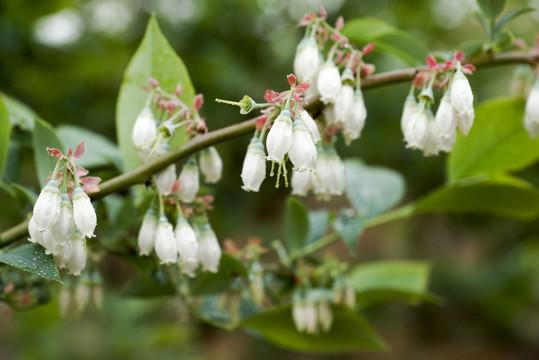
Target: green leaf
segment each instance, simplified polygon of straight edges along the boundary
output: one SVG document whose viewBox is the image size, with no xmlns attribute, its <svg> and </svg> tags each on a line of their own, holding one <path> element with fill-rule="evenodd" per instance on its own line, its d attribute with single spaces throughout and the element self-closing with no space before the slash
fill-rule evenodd
<svg viewBox="0 0 539 360">
<path fill-rule="evenodd" d="M 490 19 L 486 16 L 484 12 L 478 10 L 473 13 L 474 15 L 478 20 L 484 29 L 487 35 L 488 39 L 491 39 L 493 29 L 492 28 Z"/>
<path fill-rule="evenodd" d="M 62 282 L 59 275 L 54 259 L 50 255 L 46 255 L 43 246 L 32 244 L 25 244 L 4 253 L 0 253 L 0 262 L 1 262 L 14 267 L 37 275 L 47 279 Z"/>
<path fill-rule="evenodd" d="M 81 142 L 85 142 L 85 154 L 77 161 L 77 165 L 90 169 L 110 165 L 114 165 L 117 169 L 121 170 L 122 162 L 120 153 L 118 148 L 115 144 L 105 137 L 88 129 L 73 125 L 62 125 L 57 128 L 57 133 L 66 148 L 72 147 L 74 149 Z"/>
<path fill-rule="evenodd" d="M 479 6 L 482 12 L 490 19 L 494 19 L 500 14 L 503 9 L 505 4 L 505 0 L 477 0 Z"/>
<path fill-rule="evenodd" d="M 503 30 L 503 31 L 496 33 L 493 43 L 494 45 L 494 49 L 497 51 L 506 50 L 511 50 L 514 44 L 514 36 L 511 31 L 507 30 Z"/>
<path fill-rule="evenodd" d="M 485 41 L 481 40 L 470 40 L 472 41 L 468 41 L 461 44 L 457 47 L 458 50 L 463 52 L 465 56 L 465 58 L 470 58 L 480 56 L 485 50 Z"/>
<path fill-rule="evenodd" d="M 1 96 L 0 99 L 0 180 L 4 173 L 6 167 L 10 136 L 11 130 L 11 125 L 8 110 Z"/>
<path fill-rule="evenodd" d="M 40 118 L 30 107 L 16 99 L 4 93 L 0 93 L 7 107 L 12 125 L 17 125 L 26 130 L 33 130 L 34 126 L 34 118 Z"/>
<path fill-rule="evenodd" d="M 205 272 L 199 274 L 194 278 L 190 279 L 190 293 L 193 295 L 205 295 L 219 293 L 228 290 L 235 278 L 239 276 L 243 277 L 247 277 L 247 272 L 243 264 L 236 258 L 226 253 L 223 253 L 220 261 L 219 268 L 217 273 Z"/>
<path fill-rule="evenodd" d="M 496 25 L 495 30 L 495 32 L 499 32 L 503 27 L 504 25 L 513 19 L 519 16 L 529 12 L 535 11 L 538 9 L 531 7 L 523 7 L 521 8 L 515 9 L 511 11 L 510 11 L 503 15 Z"/>
<path fill-rule="evenodd" d="M 535 218 L 539 215 L 539 190 L 529 187 L 517 186 L 505 182 L 499 183 L 491 182 L 467 185 L 457 185 L 440 188 L 427 195 L 416 203 L 415 213 L 438 212 L 475 212 L 513 218 L 520 220 L 529 220 Z"/>
<path fill-rule="evenodd" d="M 65 150 L 63 144 L 56 133 L 55 129 L 49 124 L 43 120 L 36 118 L 33 138 L 34 158 L 39 184 L 43 185 L 46 179 L 54 169 L 57 159 L 49 155 L 46 149 L 47 147 L 56 148 L 65 153 Z"/>
<path fill-rule="evenodd" d="M 539 157 L 539 139 L 531 139 L 523 127 L 524 105 L 524 99 L 495 99 L 481 104 L 476 110 L 476 115 L 472 129 L 467 137 L 459 136 L 451 153 L 448 160 L 448 172 L 449 182 L 453 183 L 458 179 L 483 173 L 520 170 L 536 162 Z"/>
<path fill-rule="evenodd" d="M 376 166 L 367 166 L 357 159 L 346 159 L 345 164 L 346 194 L 351 204 L 362 218 L 366 219 L 389 209 L 399 202 L 403 197 L 405 189 L 405 183 L 403 177 L 397 172 L 388 168 Z"/>
<path fill-rule="evenodd" d="M 348 277 L 352 283 L 358 295 L 358 302 L 361 307 L 367 307 L 378 303 L 399 300 L 403 300 L 412 303 L 427 299 L 434 299 L 435 297 L 428 292 L 427 288 L 429 277 L 430 267 L 429 263 L 416 261 L 377 261 L 356 266 L 349 272 Z"/>
<path fill-rule="evenodd" d="M 364 18 L 359 18 L 348 21 L 341 32 L 348 37 L 351 42 L 356 44 L 360 47 L 372 42 L 376 44 L 375 52 L 379 50 L 397 57 L 409 65 L 414 66 L 423 64 L 428 53 L 426 47 L 418 40 L 407 32 L 397 29 L 390 24 L 378 18 L 366 17 Z"/>
<path fill-rule="evenodd" d="M 333 323 L 329 333 L 322 332 L 316 335 L 309 335 L 297 331 L 292 319 L 292 310 L 290 305 L 286 305 L 253 316 L 244 321 L 243 325 L 273 344 L 291 350 L 309 353 L 340 353 L 361 350 L 386 350 L 387 346 L 363 316 L 344 307 L 332 307 L 333 315 Z"/>
<path fill-rule="evenodd" d="M 326 210 L 312 210 L 308 212 L 309 226 L 309 230 L 308 239 L 307 243 L 312 243 L 319 239 L 326 234 L 329 227 L 330 213 Z"/>
<path fill-rule="evenodd" d="M 336 217 L 332 224 L 334 229 L 341 238 L 349 248 L 351 252 L 355 254 L 357 247 L 357 243 L 359 236 L 363 233 L 364 229 L 364 222 L 362 218 L 349 213 L 349 209 L 345 209 Z"/>
<path fill-rule="evenodd" d="M 194 89 L 184 64 L 174 51 L 163 35 L 154 16 L 152 16 L 149 21 L 146 32 L 141 44 L 126 69 L 121 87 L 116 110 L 116 126 L 119 145 L 125 172 L 141 164 L 131 141 L 131 135 L 133 126 L 148 97 L 148 92 L 143 90 L 141 86 L 149 86 L 148 79 L 152 77 L 158 80 L 161 88 L 170 93 L 175 91 L 177 84 L 181 84 L 183 89 L 181 100 L 188 105 L 193 104 Z M 178 137 L 172 141 L 171 146 L 177 146 L 186 140 L 181 131 L 177 130 Z"/>
<path fill-rule="evenodd" d="M 306 245 L 309 234 L 309 220 L 308 211 L 304 204 L 295 198 L 291 196 L 287 198 L 284 214 L 284 241 L 290 252 L 296 251 Z"/>
</svg>

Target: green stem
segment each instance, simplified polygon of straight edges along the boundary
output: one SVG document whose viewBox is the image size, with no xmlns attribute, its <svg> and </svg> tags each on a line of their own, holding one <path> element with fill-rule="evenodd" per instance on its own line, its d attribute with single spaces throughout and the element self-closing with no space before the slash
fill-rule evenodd
<svg viewBox="0 0 539 360">
<path fill-rule="evenodd" d="M 62 164 L 63 164 L 63 160 L 59 159 L 56 164 L 52 174 L 51 176 L 51 180 L 56 180 L 57 178 L 58 173 Z"/>
</svg>

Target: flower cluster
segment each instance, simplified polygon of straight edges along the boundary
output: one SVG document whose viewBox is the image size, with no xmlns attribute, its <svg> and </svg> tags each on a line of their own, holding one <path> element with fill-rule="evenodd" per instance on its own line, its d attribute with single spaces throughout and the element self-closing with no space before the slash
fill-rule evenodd
<svg viewBox="0 0 539 360">
<path fill-rule="evenodd" d="M 474 68 L 471 64 L 461 65 L 464 56 L 462 52 L 455 52 L 453 59 L 440 66 L 432 56 L 427 57 L 428 70 L 421 71 L 415 76 L 410 93 L 406 99 L 401 119 L 401 127 L 407 147 L 422 150 L 425 155 L 437 155 L 440 151 L 451 152 L 455 143 L 457 128 L 464 136 L 468 134 L 473 124 L 474 117 L 473 94 L 469 82 L 464 74 L 472 74 Z M 433 88 L 436 87 L 444 92 L 435 115 L 431 109 L 434 99 Z M 417 88 L 419 92 L 418 99 L 413 95 Z"/>
<path fill-rule="evenodd" d="M 307 27 L 305 37 L 298 45 L 294 62 L 294 74 L 288 75 L 290 90 L 282 92 L 267 90 L 264 97 L 267 103 L 255 103 L 248 95 L 238 102 L 217 99 L 217 101 L 239 106 L 241 113 L 245 114 L 260 107 L 262 113 L 257 122 L 257 129 L 248 147 L 241 174 L 244 190 L 249 191 L 258 191 L 266 175 L 265 159 L 272 162 L 270 176 L 274 175 L 277 166 L 277 188 L 282 174 L 287 187 L 288 181 L 286 164 L 289 159 L 292 164 L 292 172 L 291 183 L 294 195 L 305 196 L 312 190 L 320 199 L 327 199 L 335 195 L 342 195 L 344 188 L 344 165 L 334 147 L 337 132 L 341 131 L 347 145 L 359 137 L 364 126 L 367 113 L 361 90 L 361 77 L 374 72 L 374 67 L 361 59 L 375 47 L 371 44 L 359 51 L 339 31 L 343 25 L 343 21 L 340 17 L 334 27 L 327 24 L 325 11 L 322 7 L 319 15 L 311 12 L 304 17 L 300 24 Z M 323 111 L 317 111 L 312 105 L 319 98 L 323 104 Z M 311 107 L 312 115 L 306 108 Z"/>
<path fill-rule="evenodd" d="M 82 167 L 76 166 L 74 162 L 84 154 L 84 143 L 80 143 L 74 151 L 71 147 L 66 155 L 62 154 L 60 150 L 47 148 L 49 155 L 59 159 L 46 186 L 42 189 L 34 207 L 32 216 L 29 223 L 28 231 L 30 236 L 29 241 L 43 246 L 48 254 L 53 254 L 59 268 L 65 268 L 74 275 L 80 275 L 86 264 L 87 257 L 85 247 L 85 239 L 93 236 L 97 221 L 96 214 L 89 198 L 85 191 L 96 191 L 100 179 L 86 176 L 89 172 Z"/>
<path fill-rule="evenodd" d="M 60 289 L 58 301 L 59 312 L 61 317 L 65 317 L 72 309 L 77 315 L 83 312 L 91 301 L 96 309 L 102 309 L 104 294 L 102 281 L 100 273 L 96 271 L 90 274 L 84 273 L 74 287 L 69 280 L 64 281 L 64 286 Z"/>
<path fill-rule="evenodd" d="M 200 151 L 198 162 L 195 157 L 191 157 L 184 165 L 177 176 L 176 164 L 172 164 L 154 175 L 152 184 L 158 195 L 158 211 L 152 207 L 145 214 L 138 237 L 139 255 L 149 255 L 154 250 L 161 263 L 166 264 L 179 263 L 183 273 L 193 277 L 200 263 L 205 271 L 217 272 L 221 255 L 221 250 L 216 236 L 208 222 L 205 211 L 209 206 L 208 197 L 197 197 L 200 185 L 199 171 L 204 175 L 206 183 L 216 183 L 221 179 L 223 166 L 222 160 L 214 146 Z M 172 95 L 159 87 L 159 82 L 152 78 L 150 82 L 148 104 L 143 109 L 133 125 L 132 140 L 141 161 L 145 162 L 157 155 L 161 155 L 169 150 L 169 143 L 178 128 L 185 126 L 184 132 L 190 137 L 207 131 L 205 120 L 198 115 L 204 99 L 200 94 L 195 97 L 192 108 L 180 100 L 181 88 L 180 84 Z M 175 228 L 169 221 L 165 211 L 165 205 L 175 205 L 172 216 L 177 219 Z M 184 214 L 192 214 L 197 212 L 192 226 Z M 154 118 L 154 112 L 160 114 L 159 119 Z"/>
</svg>

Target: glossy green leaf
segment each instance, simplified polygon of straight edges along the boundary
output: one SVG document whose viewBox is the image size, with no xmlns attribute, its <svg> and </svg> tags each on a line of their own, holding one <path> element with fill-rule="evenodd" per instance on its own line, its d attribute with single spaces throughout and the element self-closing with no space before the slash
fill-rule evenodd
<svg viewBox="0 0 539 360">
<path fill-rule="evenodd" d="M 415 209 L 416 213 L 434 212 L 474 212 L 494 215 L 513 218 L 521 220 L 529 220 L 539 216 L 539 190 L 528 186 L 517 186 L 504 182 L 500 183 L 490 182 L 466 185 L 457 185 L 440 188 L 427 195 L 416 203 Z"/>
<path fill-rule="evenodd" d="M 479 6 L 482 12 L 490 19 L 494 19 L 500 14 L 504 7 L 506 1 L 504 0 L 477 0 Z"/>
<path fill-rule="evenodd" d="M 337 234 L 338 234 L 348 247 L 352 253 L 356 254 L 357 244 L 359 237 L 364 231 L 364 222 L 362 218 L 354 214 L 350 214 L 348 210 L 345 209 L 335 218 L 332 225 Z"/>
<path fill-rule="evenodd" d="M 329 211 L 323 209 L 321 210 L 313 210 L 309 211 L 308 215 L 309 223 L 309 230 L 308 239 L 307 243 L 312 243 L 319 239 L 326 234 L 329 227 L 330 216 Z"/>
<path fill-rule="evenodd" d="M 92 131 L 78 126 L 70 125 L 62 125 L 57 128 L 57 133 L 66 148 L 72 147 L 74 149 L 81 142 L 85 142 L 85 154 L 77 161 L 77 165 L 90 169 L 110 165 L 114 165 L 117 169 L 121 170 L 122 162 L 120 153 L 118 148 L 112 141 L 101 135 Z"/>
<path fill-rule="evenodd" d="M 56 158 L 49 156 L 46 148 L 56 148 L 65 153 L 65 149 L 54 128 L 49 124 L 43 120 L 36 118 L 33 138 L 34 159 L 38 178 L 39 185 L 44 185 L 46 179 L 53 170 L 57 162 Z"/>
<path fill-rule="evenodd" d="M 185 66 L 183 62 L 174 51 L 163 35 L 154 16 L 152 16 L 149 21 L 146 32 L 141 44 L 126 69 L 121 87 L 116 110 L 116 122 L 117 136 L 125 171 L 132 169 L 141 164 L 131 141 L 132 128 L 137 117 L 144 106 L 148 97 L 148 93 L 141 88 L 149 85 L 148 81 L 151 76 L 158 80 L 161 88 L 170 93 L 175 91 L 177 84 L 181 84 L 183 89 L 181 100 L 188 105 L 192 105 L 194 94 L 194 89 Z M 186 139 L 180 136 L 183 132 L 178 130 L 178 137 L 173 141 L 172 146 L 177 146 Z"/>
<path fill-rule="evenodd" d="M 309 335 L 297 331 L 292 319 L 292 308 L 288 305 L 264 312 L 251 317 L 244 321 L 243 325 L 268 341 L 274 344 L 287 349 L 309 353 L 340 353 L 361 350 L 386 350 L 387 346 L 363 316 L 344 307 L 332 307 L 333 313 L 333 323 L 329 333 L 321 332 L 316 335 Z"/>
<path fill-rule="evenodd" d="M 236 258 L 226 253 L 223 253 L 220 261 L 219 268 L 217 273 L 203 272 L 190 280 L 190 293 L 193 295 L 205 295 L 219 293 L 228 290 L 235 278 L 240 277 L 247 277 L 247 272 L 243 264 Z"/>
<path fill-rule="evenodd" d="M 391 169 L 378 166 L 369 166 L 356 159 L 346 159 L 345 164 L 346 194 L 351 204 L 362 218 L 366 219 L 389 209 L 399 202 L 403 197 L 405 189 L 405 183 L 403 177 L 397 172 Z"/>
<path fill-rule="evenodd" d="M 309 234 L 309 218 L 308 211 L 304 204 L 295 198 L 293 197 L 288 197 L 285 207 L 284 216 L 284 242 L 291 253 L 301 248 L 307 243 Z"/>
<path fill-rule="evenodd" d="M 523 8 L 518 8 L 508 12 L 502 16 L 496 25 L 495 29 L 496 31 L 497 32 L 501 30 L 505 24 L 517 17 L 521 15 L 525 14 L 529 12 L 537 11 L 537 9 L 532 7 L 521 7 Z"/>
<path fill-rule="evenodd" d="M 26 244 L 5 252 L 0 252 L 0 262 L 14 267 L 37 275 L 44 278 L 60 282 L 61 281 L 56 264 L 52 256 L 45 254 L 44 248 L 39 245 L 31 244 Z"/>
<path fill-rule="evenodd" d="M 483 173 L 520 170 L 536 162 L 539 157 L 539 139 L 531 139 L 523 127 L 524 105 L 524 99 L 495 99 L 484 103 L 477 108 L 474 123 L 472 129 L 467 137 L 459 136 L 451 153 L 448 160 L 448 175 L 450 183 L 454 183 L 457 179 Z"/>
<path fill-rule="evenodd" d="M 356 44 L 360 47 L 372 42 L 376 44 L 375 51 L 379 51 L 390 54 L 397 57 L 409 65 L 414 66 L 423 64 L 428 53 L 427 49 L 420 41 L 410 34 L 394 27 L 390 24 L 380 19 L 367 17 L 354 19 L 346 23 L 341 32 L 348 37 L 351 42 Z"/>
<path fill-rule="evenodd" d="M 6 167 L 10 136 L 11 130 L 11 125 L 8 110 L 4 102 L 2 97 L 0 97 L 0 180 L 4 173 Z"/>
<path fill-rule="evenodd" d="M 377 261 L 356 266 L 349 272 L 348 277 L 355 289 L 358 295 L 358 302 L 361 307 L 367 307 L 378 303 L 399 300 L 415 303 L 425 299 L 434 299 L 435 297 L 428 292 L 427 288 L 429 277 L 430 267 L 428 263 L 416 261 Z"/>
<path fill-rule="evenodd" d="M 8 110 L 10 119 L 12 125 L 17 125 L 26 130 L 33 130 L 34 126 L 34 119 L 39 117 L 30 107 L 16 99 L 4 93 L 0 93 Z"/>
</svg>

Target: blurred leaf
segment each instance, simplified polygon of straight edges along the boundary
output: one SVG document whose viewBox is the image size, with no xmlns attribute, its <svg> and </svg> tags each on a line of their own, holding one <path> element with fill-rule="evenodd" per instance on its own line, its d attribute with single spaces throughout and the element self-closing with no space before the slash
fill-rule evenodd
<svg viewBox="0 0 539 360">
<path fill-rule="evenodd" d="M 519 16 L 529 12 L 535 11 L 538 9 L 531 7 L 521 7 L 523 8 L 518 8 L 508 12 L 501 17 L 501 18 L 496 25 L 495 30 L 497 32 L 499 32 L 503 27 L 506 23 Z"/>
<path fill-rule="evenodd" d="M 478 10 L 473 13 L 474 15 L 478 20 L 485 31 L 489 40 L 492 38 L 492 33 L 493 29 L 491 25 L 491 22 L 484 12 Z"/>
<path fill-rule="evenodd" d="M 391 169 L 377 166 L 370 166 L 363 164 L 359 159 L 346 159 L 345 164 L 346 194 L 351 204 L 362 218 L 366 219 L 390 209 L 402 199 L 405 189 L 405 183 L 403 177 L 397 172 Z"/>
<path fill-rule="evenodd" d="M 461 44 L 457 47 L 457 49 L 463 52 L 465 56 L 466 59 L 476 57 L 481 55 L 484 51 L 485 41 L 481 40 L 470 40 L 472 41 L 467 41 Z"/>
<path fill-rule="evenodd" d="M 223 253 L 220 261 L 219 268 L 217 273 L 205 272 L 200 273 L 194 278 L 190 279 L 190 293 L 195 296 L 219 293 L 228 290 L 235 278 L 239 276 L 244 277 L 248 276 L 247 272 L 243 264 L 238 259 L 227 253 Z"/>
<path fill-rule="evenodd" d="M 0 252 L 0 262 L 7 264 L 14 267 L 37 275 L 47 279 L 62 282 L 55 262 L 52 256 L 45 254 L 44 248 L 39 245 L 31 244 L 26 244 L 13 249 L 12 249 L 7 252 Z"/>
<path fill-rule="evenodd" d="M 539 139 L 531 139 L 523 127 L 524 105 L 524 99 L 496 99 L 483 103 L 477 108 L 473 128 L 467 137 L 459 136 L 451 153 L 448 160 L 448 175 L 450 183 L 454 183 L 457 179 L 482 173 L 520 170 L 536 162 L 539 157 Z"/>
<path fill-rule="evenodd" d="M 503 31 L 496 33 L 495 37 L 494 38 L 494 44 L 495 50 L 499 51 L 504 50 L 509 50 L 513 47 L 514 41 L 514 37 L 512 33 L 508 30 L 503 30 Z"/>
<path fill-rule="evenodd" d="M 477 2 L 482 12 L 490 19 L 495 19 L 500 13 L 503 9 L 506 1 L 504 0 L 477 0 Z"/>
<path fill-rule="evenodd" d="M 16 99 L 4 93 L 0 93 L 7 107 L 12 125 L 19 125 L 21 128 L 32 131 L 34 127 L 34 119 L 39 117 L 30 107 Z"/>
<path fill-rule="evenodd" d="M 332 307 L 333 313 L 333 323 L 329 333 L 322 332 L 316 335 L 309 335 L 297 331 L 292 319 L 292 310 L 290 305 L 285 305 L 253 316 L 244 321 L 243 325 L 251 329 L 268 341 L 281 347 L 291 350 L 309 353 L 338 353 L 362 350 L 386 350 L 387 346 L 363 316 L 343 307 Z"/>
<path fill-rule="evenodd" d="M 34 191 L 18 184 L 14 183 L 9 185 L 13 190 L 14 199 L 22 215 L 26 215 L 32 208 L 34 204 L 37 199 L 37 195 Z"/>
<path fill-rule="evenodd" d="M 177 84 L 181 83 L 183 90 L 181 100 L 188 105 L 193 104 L 194 89 L 184 64 L 174 51 L 163 35 L 154 16 L 152 16 L 149 21 L 146 32 L 141 44 L 129 64 L 125 72 L 117 104 L 116 121 L 116 126 L 119 145 L 125 172 L 139 165 L 140 161 L 137 155 L 131 140 L 132 128 L 137 117 L 144 106 L 149 94 L 141 88 L 149 85 L 148 81 L 151 76 L 158 80 L 161 88 L 170 93 L 175 91 Z M 186 140 L 180 136 L 183 131 L 176 131 L 179 137 L 172 143 L 173 148 Z"/>
<path fill-rule="evenodd" d="M 380 19 L 366 17 L 364 18 L 357 18 L 347 22 L 341 32 L 348 37 L 351 42 L 357 44 L 360 48 L 369 43 L 375 43 L 376 46 L 375 51 L 380 50 L 395 56 L 399 58 L 411 66 L 415 66 L 423 64 L 428 53 L 426 47 L 418 40 L 407 32 L 397 29 L 390 24 Z"/>
<path fill-rule="evenodd" d="M 539 190 L 534 188 L 510 185 L 506 183 L 487 182 L 483 183 L 467 185 L 457 185 L 444 187 L 434 191 L 417 201 L 415 209 L 416 213 L 433 212 L 475 212 L 501 216 L 513 218 L 521 220 L 529 220 L 539 216 Z"/>
<path fill-rule="evenodd" d="M 359 236 L 363 233 L 364 229 L 364 222 L 362 218 L 353 214 L 348 213 L 350 209 L 344 209 L 334 220 L 332 225 L 334 229 L 341 238 L 349 248 L 351 252 L 355 254 L 357 247 L 357 243 Z"/>
<path fill-rule="evenodd" d="M 308 214 L 309 226 L 309 230 L 308 239 L 307 243 L 312 243 L 319 239 L 324 235 L 325 235 L 329 227 L 330 213 L 326 210 L 311 210 Z"/>
<path fill-rule="evenodd" d="M 306 245 L 309 233 L 309 218 L 308 211 L 304 204 L 292 196 L 289 196 L 286 202 L 284 214 L 284 242 L 290 252 L 296 251 Z"/>
<path fill-rule="evenodd" d="M 359 306 L 366 307 L 378 303 L 398 300 L 402 300 L 413 303 L 427 299 L 433 299 L 436 297 L 428 293 L 427 287 L 429 278 L 430 267 L 429 263 L 416 261 L 377 261 L 359 265 L 350 270 L 348 277 L 357 292 Z"/>
<path fill-rule="evenodd" d="M 0 180 L 3 176 L 6 166 L 9 144 L 10 139 L 11 127 L 8 110 L 1 96 L 0 99 Z"/>
<path fill-rule="evenodd" d="M 46 149 L 47 147 L 56 148 L 65 153 L 65 149 L 54 128 L 49 124 L 43 120 L 35 118 L 35 127 L 33 137 L 34 159 L 40 187 L 42 187 L 46 179 L 53 170 L 57 162 L 57 159 L 49 155 Z"/>
<path fill-rule="evenodd" d="M 59 136 L 66 148 L 72 147 L 73 149 L 83 141 L 85 144 L 85 151 L 83 156 L 77 161 L 77 165 L 87 168 L 92 168 L 103 167 L 109 165 L 114 165 L 117 169 L 121 170 L 122 162 L 120 153 L 118 147 L 107 138 L 90 130 L 74 125 L 62 125 L 57 128 L 58 137 Z"/>
</svg>

